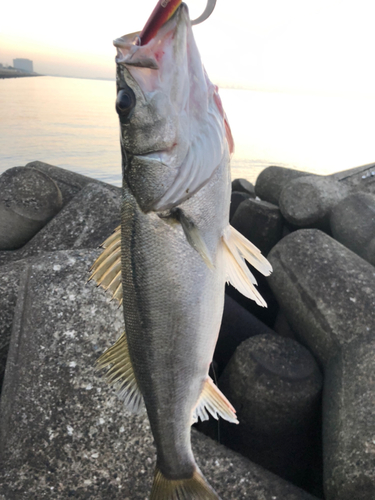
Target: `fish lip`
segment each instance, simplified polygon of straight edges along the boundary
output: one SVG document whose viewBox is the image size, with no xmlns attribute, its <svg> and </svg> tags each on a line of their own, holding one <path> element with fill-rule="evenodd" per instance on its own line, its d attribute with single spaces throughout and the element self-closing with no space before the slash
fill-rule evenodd
<svg viewBox="0 0 375 500">
<path fill-rule="evenodd" d="M 172 147 L 155 150 L 142 152 L 143 153 L 133 153 L 127 152 L 130 154 L 135 157 L 139 157 L 152 159 L 160 161 L 164 163 L 161 159 L 161 155 L 164 154 L 170 154 L 174 152 L 178 145 L 176 143 L 171 146 Z M 157 158 L 152 155 L 159 155 L 160 159 L 160 160 Z"/>
<path fill-rule="evenodd" d="M 140 44 L 142 32 L 135 32 L 115 39 L 113 43 L 117 50 L 116 63 L 120 65 L 124 65 L 128 67 L 135 67 L 146 68 L 154 70 L 160 70 L 158 57 L 154 54 L 157 52 L 158 41 L 162 40 L 164 35 L 167 35 L 169 31 L 173 32 L 173 38 L 180 23 L 186 21 L 190 23 L 188 12 L 188 8 L 186 4 L 182 2 L 171 17 L 163 24 L 146 44 Z"/>
<path fill-rule="evenodd" d="M 149 152 L 151 153 L 137 154 L 132 155 L 133 157 L 138 158 L 146 159 L 152 162 L 156 162 L 164 164 L 166 164 L 162 159 L 160 154 L 159 157 L 151 155 L 156 155 L 160 152 Z M 160 153 L 162 152 L 161 150 Z"/>
</svg>

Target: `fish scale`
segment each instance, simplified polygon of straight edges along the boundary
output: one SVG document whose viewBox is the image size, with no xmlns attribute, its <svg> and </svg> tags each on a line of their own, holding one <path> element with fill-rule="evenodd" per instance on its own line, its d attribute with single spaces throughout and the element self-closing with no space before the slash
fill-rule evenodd
<svg viewBox="0 0 375 500">
<path fill-rule="evenodd" d="M 151 425 L 164 471 L 168 471 L 170 476 L 175 476 L 178 472 L 184 476 L 194 469 L 194 462 L 183 457 L 192 457 L 190 438 L 191 413 L 203 388 L 216 339 L 221 317 L 223 294 L 224 280 L 220 275 L 209 270 L 200 257 L 188 244 L 180 227 L 170 227 L 156 215 L 144 215 L 134 203 L 135 213 L 131 214 L 132 225 L 123 224 L 123 258 L 125 327 L 136 377 L 145 400 Z M 216 334 L 214 338 L 205 334 L 212 329 L 212 319 L 216 315 Z M 130 213 L 123 213 L 124 220 L 128 222 Z"/>
</svg>

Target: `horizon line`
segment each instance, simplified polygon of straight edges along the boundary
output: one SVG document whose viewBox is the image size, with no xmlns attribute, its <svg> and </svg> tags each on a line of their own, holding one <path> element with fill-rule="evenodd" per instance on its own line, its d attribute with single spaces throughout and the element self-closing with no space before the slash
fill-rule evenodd
<svg viewBox="0 0 375 500">
<path fill-rule="evenodd" d="M 349 97 L 358 96 L 358 93 L 351 91 L 336 91 L 332 89 L 328 89 L 324 90 L 320 89 L 314 89 L 302 88 L 298 89 L 294 88 L 271 87 L 252 85 L 234 84 L 226 83 L 214 82 L 220 89 L 237 90 L 244 90 L 256 92 L 279 93 L 295 94 L 298 95 L 304 94 L 337 97 Z M 64 78 L 96 80 L 101 81 L 116 81 L 116 78 L 93 76 L 79 76 L 55 74 L 39 74 L 39 76 L 47 76 Z M 375 99 L 375 95 L 374 93 L 361 93 L 359 97 Z"/>
</svg>

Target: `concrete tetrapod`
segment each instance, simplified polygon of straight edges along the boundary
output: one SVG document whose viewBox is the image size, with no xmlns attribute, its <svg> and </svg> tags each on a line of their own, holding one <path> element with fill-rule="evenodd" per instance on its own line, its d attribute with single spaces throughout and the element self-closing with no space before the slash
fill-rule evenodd
<svg viewBox="0 0 375 500">
<path fill-rule="evenodd" d="M 121 188 L 102 183 L 87 184 L 43 229 L 42 229 L 22 248 L 12 252 L 0 252 L 0 265 L 5 263 L 40 254 L 40 253 L 73 248 L 97 248 L 111 233 L 120 222 Z"/>
<path fill-rule="evenodd" d="M 292 180 L 312 174 L 305 172 L 288 168 L 276 166 L 269 166 L 262 171 L 257 178 L 255 186 L 255 193 L 260 199 L 276 205 L 278 205 L 281 192 L 284 187 Z"/>
<path fill-rule="evenodd" d="M 97 184 L 105 185 L 105 183 L 89 177 L 79 174 L 75 172 L 51 165 L 40 161 L 34 161 L 27 164 L 25 168 L 31 168 L 41 172 L 49 176 L 58 186 L 62 194 L 63 200 L 63 207 L 82 189 L 88 184 L 96 183 Z"/>
<path fill-rule="evenodd" d="M 13 250 L 21 247 L 26 243 L 58 213 L 62 206 L 62 194 L 56 183 L 47 175 L 34 169 L 23 167 L 14 167 L 4 172 L 0 177 L 0 250 Z"/>
<path fill-rule="evenodd" d="M 218 339 L 214 354 L 214 360 L 218 363 L 219 375 L 220 375 L 237 348 L 243 341 L 253 336 L 273 332 L 269 327 L 259 320 L 226 293 L 225 298 L 223 316 Z"/>
<path fill-rule="evenodd" d="M 12 329 L 13 319 L 17 300 L 19 284 L 27 264 L 26 260 L 21 260 L 21 261 L 1 267 L 0 270 L 0 393 L 3 380 L 8 352 Z"/>
<path fill-rule="evenodd" d="M 312 467 L 312 443 L 317 425 L 322 382 L 322 377 L 314 357 L 307 349 L 294 340 L 284 338 L 274 333 L 266 333 L 249 338 L 239 345 L 219 379 L 220 388 L 237 410 L 239 425 L 231 426 L 222 423 L 222 442 L 259 464 L 302 487 L 309 482 L 308 476 Z"/>
<path fill-rule="evenodd" d="M 349 194 L 348 188 L 339 182 L 328 177 L 318 176 L 307 176 L 300 178 L 294 179 L 285 186 L 280 195 L 279 202 L 281 212 L 287 221 L 294 226 L 301 227 L 313 227 L 325 230 L 329 230 L 329 216 L 332 209 Z"/>
<path fill-rule="evenodd" d="M 230 212 L 230 219 L 231 221 L 237 209 L 242 202 L 250 198 L 248 194 L 244 192 L 240 192 L 232 191 L 231 197 Z"/>
<path fill-rule="evenodd" d="M 325 230 L 329 232 L 329 219 L 332 209 L 352 192 L 369 193 L 375 194 L 375 164 L 368 165 L 326 176 L 309 175 L 302 178 L 297 178 L 284 185 L 281 193 L 279 199 L 280 210 L 287 221 L 291 224 L 298 227 L 312 227 Z"/>
<path fill-rule="evenodd" d="M 340 202 L 331 212 L 330 221 L 331 228 L 334 238 L 372 264 L 375 265 L 375 195 L 366 193 L 356 192 L 350 195 Z"/>
<path fill-rule="evenodd" d="M 311 350 L 324 368 L 323 417 L 324 487 L 327 500 L 373 500 L 375 496 L 375 329 L 375 269 L 367 262 L 319 230 L 301 230 L 291 234 L 279 242 L 268 255 L 274 270 L 269 282 L 294 331 Z"/>
<path fill-rule="evenodd" d="M 273 246 L 281 239 L 283 226 L 283 220 L 279 209 L 276 205 L 263 201 L 250 199 L 241 202 L 231 220 L 231 225 L 248 239 L 266 256 Z"/>
<path fill-rule="evenodd" d="M 237 178 L 232 181 L 232 192 L 242 192 L 247 193 L 248 197 L 255 198 L 255 192 L 254 185 L 246 179 L 242 178 Z"/>
<path fill-rule="evenodd" d="M 88 267 L 98 254 L 98 250 L 85 250 L 81 249 L 55 252 L 43 255 L 29 263 L 23 275 L 17 302 L 0 409 L 0 500 L 61 499 L 73 498 L 96 500 L 144 500 L 149 495 L 155 463 L 155 449 L 146 414 L 130 415 L 104 381 L 95 376 L 94 363 L 101 353 L 115 341 L 123 331 L 123 314 L 114 302 L 109 302 L 104 291 L 86 283 Z M 230 450 L 193 431 L 192 436 L 194 452 L 204 474 L 224 500 L 261 500 L 268 499 L 299 500 L 315 500 L 313 496 L 272 474 Z"/>
<path fill-rule="evenodd" d="M 375 194 L 375 162 L 370 164 L 364 165 L 347 170 L 341 171 L 330 175 L 329 177 L 338 181 L 347 187 L 352 191 L 360 191 Z"/>
<path fill-rule="evenodd" d="M 320 178 L 330 181 L 337 181 L 341 186 L 352 191 L 357 190 L 375 194 L 375 163 L 370 164 L 335 173 L 327 176 L 321 176 L 310 173 L 283 167 L 275 166 L 271 166 L 264 169 L 259 175 L 256 181 L 255 188 L 255 192 L 258 197 L 263 200 L 274 204 L 279 205 L 279 200 L 282 190 L 293 180 L 307 176 Z M 298 188 L 293 192 L 299 197 Z"/>
</svg>

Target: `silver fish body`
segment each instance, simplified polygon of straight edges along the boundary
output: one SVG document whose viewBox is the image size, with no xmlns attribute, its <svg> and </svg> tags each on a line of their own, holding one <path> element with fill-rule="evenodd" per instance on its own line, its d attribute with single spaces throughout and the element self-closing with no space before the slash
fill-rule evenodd
<svg viewBox="0 0 375 500">
<path fill-rule="evenodd" d="M 228 168 L 230 158 L 225 158 L 209 182 L 190 199 L 181 204 L 181 208 L 194 220 L 203 234 L 214 265 L 214 270 L 209 269 L 201 257 L 189 244 L 179 223 L 172 223 L 153 212 L 145 214 L 139 207 L 128 187 L 124 187 L 124 201 L 122 213 L 122 262 L 125 324 L 130 354 L 139 386 L 144 398 L 158 452 L 158 464 L 163 474 L 176 480 L 191 475 L 195 467 L 190 442 L 190 429 L 193 412 L 205 383 L 219 332 L 223 308 L 225 276 L 221 238 L 223 230 L 228 223 L 230 188 Z"/>
<path fill-rule="evenodd" d="M 196 47 L 186 6 L 182 4 L 171 19 L 160 29 L 154 39 L 144 46 L 134 44 L 135 33 L 114 41 L 117 50 L 117 96 L 116 106 L 120 120 L 120 133 L 123 161 L 123 202 L 120 227 L 104 244 L 105 250 L 94 264 L 92 277 L 124 305 L 125 333 L 98 361 L 99 367 L 107 370 L 106 379 L 117 387 L 118 393 L 130 410 L 137 411 L 145 404 L 157 450 L 157 465 L 150 500 L 214 500 L 219 498 L 197 468 L 190 444 L 190 429 L 193 421 L 207 419 L 209 414 L 237 423 L 234 408 L 213 383 L 208 374 L 218 336 L 223 310 L 225 280 L 229 281 L 248 297 L 265 307 L 264 302 L 254 286 L 256 282 L 245 263 L 245 259 L 266 275 L 272 271 L 269 263 L 251 243 L 229 226 L 230 185 L 230 155 L 233 149 L 232 135 L 216 87 L 208 79 Z"/>
</svg>

